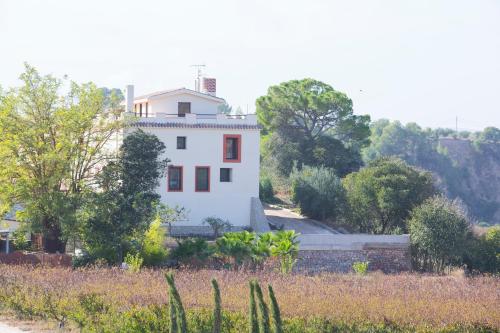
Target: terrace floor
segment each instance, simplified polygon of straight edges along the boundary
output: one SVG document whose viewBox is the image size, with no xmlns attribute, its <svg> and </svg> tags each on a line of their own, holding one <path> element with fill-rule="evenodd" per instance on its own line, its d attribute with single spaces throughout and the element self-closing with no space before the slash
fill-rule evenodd
<svg viewBox="0 0 500 333">
<path fill-rule="evenodd" d="M 284 225 L 284 230 L 294 230 L 299 233 L 304 234 L 339 234 L 340 232 L 316 220 L 306 218 L 298 214 L 287 209 L 275 206 L 265 205 L 264 207 L 264 211 L 268 221 L 276 226 Z"/>
</svg>

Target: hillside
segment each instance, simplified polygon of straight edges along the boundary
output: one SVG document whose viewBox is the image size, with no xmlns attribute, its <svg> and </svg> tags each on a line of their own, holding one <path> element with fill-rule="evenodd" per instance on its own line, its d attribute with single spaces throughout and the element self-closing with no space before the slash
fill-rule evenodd
<svg viewBox="0 0 500 333">
<path fill-rule="evenodd" d="M 449 137 L 453 131 L 424 129 L 413 123 L 403 125 L 397 121 L 379 120 L 371 125 L 370 145 L 363 152 L 363 157 L 366 162 L 381 156 L 396 156 L 415 166 L 431 171 L 435 177 L 437 186 L 451 199 L 458 199 L 463 202 L 470 215 L 479 222 L 483 221 L 492 224 L 500 224 L 500 142 L 496 137 L 492 139 L 484 134 L 490 135 L 493 128 L 477 133 L 460 133 L 462 138 L 455 138 Z"/>
<path fill-rule="evenodd" d="M 500 223 L 500 145 L 484 143 L 478 144 L 469 140 L 448 138 L 440 138 L 439 144 L 443 152 L 453 163 L 454 170 L 447 171 L 443 170 L 436 172 L 436 176 L 443 180 L 442 187 L 450 197 L 459 197 L 467 206 L 475 217 L 490 223 Z"/>
</svg>

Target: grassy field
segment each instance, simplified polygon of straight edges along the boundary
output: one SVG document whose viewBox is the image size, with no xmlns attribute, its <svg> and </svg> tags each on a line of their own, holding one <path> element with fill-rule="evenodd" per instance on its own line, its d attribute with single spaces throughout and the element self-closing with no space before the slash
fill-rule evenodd
<svg viewBox="0 0 500 333">
<path fill-rule="evenodd" d="M 384 275 L 376 273 L 363 276 L 328 274 L 317 276 L 294 275 L 284 276 L 276 274 L 204 270 L 196 271 L 182 270 L 175 272 L 176 282 L 185 307 L 194 314 L 212 308 L 211 278 L 215 277 L 220 285 L 224 310 L 238 318 L 224 329 L 229 332 L 248 331 L 244 326 L 248 305 L 248 280 L 256 278 L 264 285 L 271 284 L 275 290 L 283 316 L 288 321 L 286 332 L 300 332 L 300 328 L 293 330 L 295 319 L 306 328 L 308 320 L 327 320 L 330 324 L 309 332 L 333 332 L 335 325 L 348 324 L 365 325 L 381 328 L 380 332 L 385 332 L 384 327 L 392 327 L 394 332 L 405 331 L 496 331 L 500 328 L 500 280 L 496 277 L 429 276 L 412 274 Z M 92 269 L 76 270 L 56 268 L 33 268 L 17 266 L 0 266 L 0 301 L 6 309 L 14 310 L 18 315 L 57 319 L 74 317 L 86 296 L 98 297 L 99 305 L 107 311 L 118 315 L 145 309 L 166 309 L 168 297 L 163 271 L 147 270 L 134 274 L 116 269 Z"/>
</svg>

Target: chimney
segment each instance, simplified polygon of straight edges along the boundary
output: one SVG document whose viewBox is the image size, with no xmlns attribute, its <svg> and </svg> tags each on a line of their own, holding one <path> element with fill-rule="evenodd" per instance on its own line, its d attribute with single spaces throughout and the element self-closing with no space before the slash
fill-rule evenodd
<svg viewBox="0 0 500 333">
<path fill-rule="evenodd" d="M 202 80 L 202 92 L 209 95 L 216 96 L 216 79 L 214 78 L 209 78 L 203 77 Z"/>
<path fill-rule="evenodd" d="M 127 85 L 125 89 L 125 103 L 126 109 L 125 107 L 125 112 L 129 113 L 133 113 L 134 111 L 134 85 Z"/>
</svg>

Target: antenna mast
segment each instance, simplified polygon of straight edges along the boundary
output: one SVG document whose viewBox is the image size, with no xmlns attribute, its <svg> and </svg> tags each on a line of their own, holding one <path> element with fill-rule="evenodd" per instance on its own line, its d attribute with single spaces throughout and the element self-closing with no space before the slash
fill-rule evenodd
<svg viewBox="0 0 500 333">
<path fill-rule="evenodd" d="M 197 77 L 195 81 L 195 91 L 198 91 L 198 93 L 201 89 L 200 88 L 202 72 L 202 68 L 206 67 L 206 65 L 204 64 L 195 64 L 190 66 L 191 67 L 195 67 L 197 72 Z"/>
</svg>

